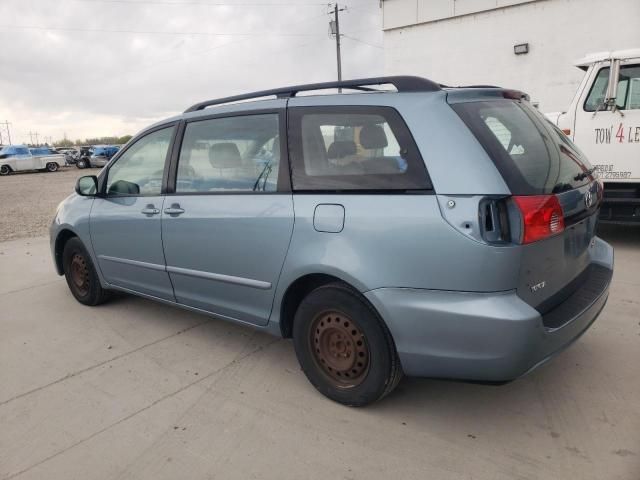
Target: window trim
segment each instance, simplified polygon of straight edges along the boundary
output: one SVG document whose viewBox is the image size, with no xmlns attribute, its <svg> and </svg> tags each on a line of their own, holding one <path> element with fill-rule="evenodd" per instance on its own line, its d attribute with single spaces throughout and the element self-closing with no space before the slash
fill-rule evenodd
<svg viewBox="0 0 640 480">
<path fill-rule="evenodd" d="M 427 168 L 411 130 L 398 110 L 392 106 L 372 105 L 343 105 L 317 106 L 289 106 L 287 115 L 290 159 L 291 190 L 297 194 L 347 194 L 351 195 L 388 194 L 436 194 Z M 399 143 L 408 145 L 409 151 L 416 152 L 407 161 L 408 166 L 415 164 L 416 168 L 423 169 L 425 177 L 423 186 L 409 189 L 369 188 L 328 188 L 324 189 L 304 188 L 295 188 L 293 184 L 293 169 L 297 167 L 300 172 L 298 176 L 310 178 L 305 173 L 302 139 L 302 117 L 306 114 L 350 114 L 376 115 L 385 119 Z M 331 181 L 331 178 L 344 179 L 345 176 L 325 176 L 317 176 Z M 388 178 L 391 174 L 371 174 L 373 175 Z"/>
<path fill-rule="evenodd" d="M 286 106 L 280 107 L 219 113 L 215 113 L 183 119 L 177 131 L 178 133 L 171 156 L 168 174 L 166 196 L 222 195 L 271 195 L 291 192 L 291 187 L 287 130 L 287 123 Z M 177 174 L 181 151 L 187 124 L 197 122 L 222 118 L 243 117 L 267 114 L 278 114 L 278 126 L 280 141 L 280 154 L 277 189 L 269 192 L 257 191 L 226 191 L 204 192 L 176 192 Z"/>
<path fill-rule="evenodd" d="M 145 130 L 134 137 L 122 148 L 113 156 L 98 175 L 98 196 L 102 198 L 145 197 L 157 197 L 165 194 L 170 162 L 169 161 L 176 139 L 176 135 L 179 129 L 175 127 L 181 122 L 176 120 Z M 161 190 L 159 194 L 107 194 L 106 189 L 107 182 L 110 169 L 119 161 L 120 157 L 134 145 L 147 136 L 156 132 L 173 126 L 172 135 L 165 158 L 161 186 Z"/>
</svg>

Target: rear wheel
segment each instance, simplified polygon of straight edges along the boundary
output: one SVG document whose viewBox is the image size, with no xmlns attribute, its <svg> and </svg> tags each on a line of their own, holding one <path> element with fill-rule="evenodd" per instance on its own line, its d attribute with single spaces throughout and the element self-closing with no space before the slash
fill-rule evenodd
<svg viewBox="0 0 640 480">
<path fill-rule="evenodd" d="M 389 332 L 375 311 L 358 293 L 341 283 L 333 283 L 314 290 L 302 301 L 295 315 L 293 335 L 296 354 L 302 368 L 310 382 L 322 393 L 333 400 L 349 406 L 363 406 L 380 399 L 392 391 L 402 377 L 402 372 L 393 341 Z"/>
<path fill-rule="evenodd" d="M 49 162 L 51 163 L 47 163 L 46 167 L 47 171 L 52 172 L 53 172 L 57 171 L 59 167 L 57 163 L 53 162 Z"/>
<path fill-rule="evenodd" d="M 92 261 L 82 242 L 76 237 L 69 239 L 64 248 L 63 255 L 63 264 L 65 277 L 70 290 L 74 297 L 81 303 L 85 305 L 94 306 L 104 302 L 107 298 L 108 292 L 102 288 L 96 271 Z"/>
<path fill-rule="evenodd" d="M 76 164 L 77 168 L 82 169 L 87 168 L 87 161 L 83 159 L 79 159 Z"/>
<path fill-rule="evenodd" d="M 11 168 L 7 165 L 4 165 L 0 166 L 0 175 L 3 176 L 9 175 L 11 172 Z"/>
</svg>

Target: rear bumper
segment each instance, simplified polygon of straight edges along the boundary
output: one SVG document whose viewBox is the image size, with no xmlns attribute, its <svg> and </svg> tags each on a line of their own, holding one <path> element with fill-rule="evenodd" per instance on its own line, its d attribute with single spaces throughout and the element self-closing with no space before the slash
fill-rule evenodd
<svg viewBox="0 0 640 480">
<path fill-rule="evenodd" d="M 550 359 L 582 335 L 596 319 L 607 301 L 611 277 L 608 281 L 602 284 L 598 293 L 578 312 L 564 322 L 560 328 L 546 328 L 539 312 L 519 298 L 514 291 L 490 293 L 473 293 L 397 288 L 383 288 L 370 291 L 364 294 L 380 312 L 391 332 L 405 373 L 410 376 L 436 377 L 498 382 L 511 380 L 527 373 Z M 613 270 L 613 248 L 597 238 L 591 262 Z"/>
</svg>

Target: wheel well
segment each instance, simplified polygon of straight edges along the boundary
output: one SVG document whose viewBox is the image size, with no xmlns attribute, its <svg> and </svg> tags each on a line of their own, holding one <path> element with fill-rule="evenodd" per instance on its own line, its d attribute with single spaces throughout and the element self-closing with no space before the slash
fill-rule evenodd
<svg viewBox="0 0 640 480">
<path fill-rule="evenodd" d="M 310 274 L 299 278 L 289 286 L 283 298 L 280 310 L 280 328 L 283 338 L 291 338 L 292 334 L 294 317 L 299 305 L 306 295 L 320 286 L 342 280 L 336 277 L 325 274 Z"/>
<path fill-rule="evenodd" d="M 63 257 L 64 248 L 68 240 L 72 238 L 78 236 L 70 230 L 62 230 L 58 235 L 56 239 L 55 246 L 55 259 L 57 270 L 61 275 L 64 274 Z"/>
</svg>

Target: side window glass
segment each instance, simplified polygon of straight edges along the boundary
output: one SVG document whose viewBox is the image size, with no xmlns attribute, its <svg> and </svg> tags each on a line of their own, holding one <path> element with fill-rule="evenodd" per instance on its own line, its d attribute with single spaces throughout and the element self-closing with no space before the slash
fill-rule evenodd
<svg viewBox="0 0 640 480">
<path fill-rule="evenodd" d="M 290 139 L 294 190 L 408 190 L 430 188 L 425 166 L 409 131 L 398 113 L 389 107 L 297 107 L 292 109 Z"/>
<path fill-rule="evenodd" d="M 598 73 L 585 103 L 584 108 L 587 111 L 594 111 L 600 107 L 601 109 L 605 98 L 608 85 L 609 71 L 609 67 L 605 68 L 602 68 Z"/>
<path fill-rule="evenodd" d="M 126 150 L 113 166 L 109 169 L 106 186 L 108 195 L 160 195 L 164 168 L 169 147 L 173 133 L 174 127 L 169 127 L 149 134 L 143 137 Z"/>
<path fill-rule="evenodd" d="M 640 65 L 626 65 L 621 67 L 617 90 L 616 107 L 622 110 L 640 109 Z M 600 70 L 595 80 L 583 108 L 587 111 L 594 111 L 602 107 L 605 98 L 608 85 L 609 67 Z"/>
<path fill-rule="evenodd" d="M 220 118 L 191 122 L 187 124 L 181 148 L 177 172 L 176 193 L 203 192 L 273 192 L 277 190 L 277 184 L 280 156 L 279 117 L 277 113 L 269 113 Z"/>
<path fill-rule="evenodd" d="M 640 109 L 640 65 L 635 65 L 631 66 L 622 66 L 620 73 L 620 80 L 618 88 L 617 103 L 619 108 L 627 110 Z"/>
</svg>

